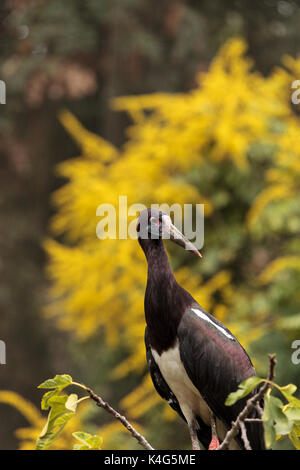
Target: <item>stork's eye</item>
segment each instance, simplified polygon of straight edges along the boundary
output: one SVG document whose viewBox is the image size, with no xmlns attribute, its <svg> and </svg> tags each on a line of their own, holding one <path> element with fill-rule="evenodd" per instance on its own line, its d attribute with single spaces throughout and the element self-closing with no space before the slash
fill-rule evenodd
<svg viewBox="0 0 300 470">
<path fill-rule="evenodd" d="M 158 219 L 154 217 L 151 217 L 150 220 L 151 225 L 161 226 L 162 224 L 162 222 Z"/>
</svg>

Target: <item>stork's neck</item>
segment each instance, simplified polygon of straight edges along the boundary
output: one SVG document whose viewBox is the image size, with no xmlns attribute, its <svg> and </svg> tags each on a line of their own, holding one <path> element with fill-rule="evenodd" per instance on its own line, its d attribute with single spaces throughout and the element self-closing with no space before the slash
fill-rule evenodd
<svg viewBox="0 0 300 470">
<path fill-rule="evenodd" d="M 148 264 L 148 283 L 150 282 L 155 284 L 159 287 L 162 281 L 164 284 L 171 284 L 176 283 L 169 261 L 168 257 L 163 244 L 162 240 L 159 240 L 150 245 L 149 249 L 145 251 L 146 256 Z"/>
<path fill-rule="evenodd" d="M 171 347 L 175 340 L 178 325 L 184 312 L 195 302 L 191 295 L 180 286 L 176 281 L 169 263 L 168 257 L 161 239 L 154 242 L 147 244 L 145 248 L 142 244 L 148 263 L 148 274 L 146 291 L 145 296 L 145 313 L 151 344 L 159 353 Z"/>
</svg>

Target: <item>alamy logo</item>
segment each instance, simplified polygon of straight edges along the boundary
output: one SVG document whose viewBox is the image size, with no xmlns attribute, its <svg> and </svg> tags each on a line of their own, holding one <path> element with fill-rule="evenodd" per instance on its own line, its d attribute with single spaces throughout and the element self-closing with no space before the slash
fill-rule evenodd
<svg viewBox="0 0 300 470">
<path fill-rule="evenodd" d="M 6 104 L 6 85 L 4 81 L 2 80 L 0 80 L 0 104 Z"/>
<path fill-rule="evenodd" d="M 6 364 L 6 345 L 4 341 L 2 340 L 0 340 L 0 365 L 2 364 Z"/>
<path fill-rule="evenodd" d="M 294 340 L 291 346 L 292 349 L 295 349 L 291 356 L 291 360 L 294 365 L 299 365 L 300 363 L 300 340 Z"/>
<path fill-rule="evenodd" d="M 292 103 L 296 105 L 300 103 L 300 97 L 299 99 L 300 91 L 300 80 L 296 80 L 292 82 L 291 87 L 293 89 L 295 89 L 296 90 L 292 93 L 291 98 Z"/>
<path fill-rule="evenodd" d="M 141 203 L 135 203 L 127 206 L 127 196 L 120 194 L 117 208 L 113 204 L 105 203 L 101 204 L 97 207 L 96 216 L 101 218 L 96 227 L 96 232 L 97 238 L 101 240 L 110 239 L 137 239 L 137 230 L 138 213 L 147 209 L 147 206 Z M 201 249 L 204 244 L 204 204 L 184 204 L 183 207 L 179 204 L 175 203 L 170 206 L 166 203 L 161 204 L 151 204 L 151 209 L 159 210 L 167 214 L 172 214 L 175 227 L 181 232 L 193 243 L 194 247 L 185 249 Z M 127 219 L 134 218 L 129 222 Z M 165 234 L 164 238 L 168 238 Z"/>
</svg>

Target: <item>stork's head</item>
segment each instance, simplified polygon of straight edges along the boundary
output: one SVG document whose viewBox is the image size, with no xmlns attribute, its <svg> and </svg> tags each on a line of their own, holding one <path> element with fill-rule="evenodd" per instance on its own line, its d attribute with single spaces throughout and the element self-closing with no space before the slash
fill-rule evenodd
<svg viewBox="0 0 300 470">
<path fill-rule="evenodd" d="M 144 250 L 145 244 L 156 244 L 163 239 L 169 239 L 187 250 L 191 251 L 200 258 L 201 255 L 195 246 L 174 226 L 169 215 L 157 209 L 148 208 L 141 212 L 138 221 L 137 229 L 139 242 Z"/>
</svg>

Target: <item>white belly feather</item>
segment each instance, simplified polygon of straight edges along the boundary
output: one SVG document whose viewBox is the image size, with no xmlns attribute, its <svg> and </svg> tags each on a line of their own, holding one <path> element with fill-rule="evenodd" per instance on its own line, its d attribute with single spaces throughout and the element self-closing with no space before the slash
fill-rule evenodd
<svg viewBox="0 0 300 470">
<path fill-rule="evenodd" d="M 189 378 L 186 372 L 180 357 L 178 341 L 175 346 L 164 352 L 160 355 L 152 348 L 152 354 L 165 380 L 176 397 L 179 403 L 182 412 L 186 418 L 187 422 L 191 423 L 194 416 L 196 415 L 200 416 L 205 423 L 209 425 L 210 423 L 210 411 L 208 406 L 202 397 L 200 393 L 193 384 Z"/>
<path fill-rule="evenodd" d="M 191 381 L 186 372 L 180 357 L 179 346 L 177 341 L 175 346 L 164 352 L 160 355 L 151 347 L 151 351 L 156 363 L 158 366 L 162 375 L 170 388 L 176 397 L 180 406 L 182 412 L 188 423 L 191 424 L 195 416 L 199 416 L 209 426 L 211 421 L 210 409 L 198 390 Z M 226 433 L 226 429 L 223 423 L 218 418 L 216 421 L 217 428 L 217 432 L 220 438 L 223 439 Z M 236 442 L 233 441 L 229 448 L 234 449 L 238 449 L 239 447 Z"/>
</svg>

